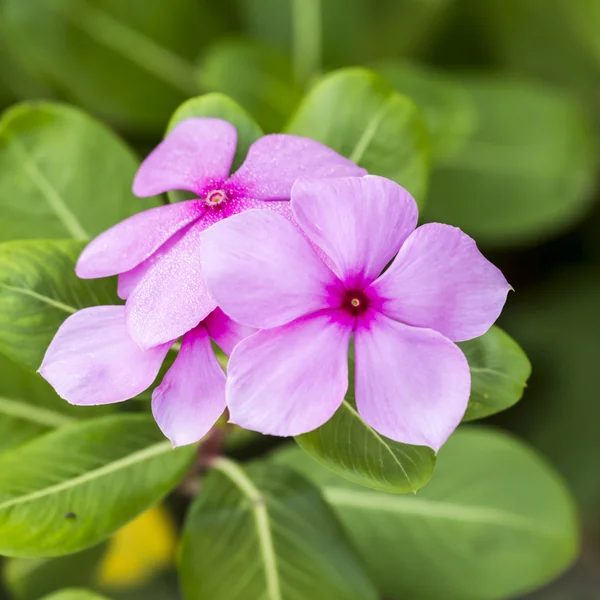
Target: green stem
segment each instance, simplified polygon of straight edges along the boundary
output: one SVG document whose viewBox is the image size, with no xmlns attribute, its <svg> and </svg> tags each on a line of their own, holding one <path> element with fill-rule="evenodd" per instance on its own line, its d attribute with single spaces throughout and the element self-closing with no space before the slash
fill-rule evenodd
<svg viewBox="0 0 600 600">
<path fill-rule="evenodd" d="M 293 57 L 295 77 L 298 83 L 305 86 L 319 74 L 321 66 L 321 0 L 293 0 Z"/>
</svg>

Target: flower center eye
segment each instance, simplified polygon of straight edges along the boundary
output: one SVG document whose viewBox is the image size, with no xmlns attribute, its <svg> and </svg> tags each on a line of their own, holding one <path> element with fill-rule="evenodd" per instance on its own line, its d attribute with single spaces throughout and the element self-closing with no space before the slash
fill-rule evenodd
<svg viewBox="0 0 600 600">
<path fill-rule="evenodd" d="M 342 305 L 353 315 L 359 315 L 366 311 L 369 304 L 368 299 L 362 291 L 358 290 L 350 290 L 352 291 L 347 291 Z"/>
<path fill-rule="evenodd" d="M 228 200 L 228 196 L 224 191 L 220 190 L 214 190 L 209 193 L 205 199 L 205 203 L 209 206 L 215 206 L 219 205 Z"/>
</svg>

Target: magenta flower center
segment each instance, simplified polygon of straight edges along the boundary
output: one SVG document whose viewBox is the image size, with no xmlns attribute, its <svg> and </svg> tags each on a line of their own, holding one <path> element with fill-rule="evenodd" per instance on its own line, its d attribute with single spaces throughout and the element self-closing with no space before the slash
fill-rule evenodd
<svg viewBox="0 0 600 600">
<path fill-rule="evenodd" d="M 355 316 L 357 316 L 365 312 L 369 305 L 369 300 L 363 292 L 359 290 L 348 290 L 346 293 L 342 303 L 342 307 Z"/>
<path fill-rule="evenodd" d="M 212 207 L 217 206 L 229 200 L 229 198 L 226 193 L 222 190 L 216 190 L 209 192 L 205 199 L 206 206 Z"/>
</svg>

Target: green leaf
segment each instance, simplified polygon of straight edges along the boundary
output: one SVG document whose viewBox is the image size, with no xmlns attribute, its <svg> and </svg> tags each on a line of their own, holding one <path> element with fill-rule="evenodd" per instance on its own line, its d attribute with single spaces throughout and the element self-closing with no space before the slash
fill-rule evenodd
<svg viewBox="0 0 600 600">
<path fill-rule="evenodd" d="M 183 535 L 179 571 L 186 600 L 213 598 L 221 600 L 260 598 L 267 600 L 293 600 L 304 598 L 319 600 L 375 600 L 376 594 L 340 530 L 335 518 L 315 487 L 291 469 L 265 463 L 255 464 L 245 469 L 226 459 L 218 459 L 214 464 L 214 469 L 205 479 L 202 492 L 196 499 L 188 516 Z"/>
<path fill-rule="evenodd" d="M 140 200 L 132 195 L 131 186 L 138 164 L 136 157 L 111 131 L 78 109 L 58 104 L 39 102 L 18 105 L 6 112 L 0 121 L 0 209 L 2 213 L 2 227 L 0 231 L 0 241 L 19 238 L 75 238 L 85 240 L 140 210 L 154 205 L 154 201 Z"/>
<path fill-rule="evenodd" d="M 6 0 L 0 4 L 0 33 L 14 55 L 20 56 L 33 75 L 44 79 L 71 101 L 127 129 L 137 131 L 159 131 L 171 111 L 188 96 L 197 92 L 193 60 L 202 45 L 210 41 L 224 29 L 224 11 L 209 0 L 145 0 L 141 3 L 112 0 Z"/>
<path fill-rule="evenodd" d="M 75 262 L 84 244 L 74 240 L 34 240 L 0 243 L 0 351 L 16 361 L 37 370 L 51 340 L 61 324 L 69 315 L 84 307 L 105 304 L 119 304 L 115 291 L 115 284 L 112 279 L 92 280 L 80 280 L 74 273 Z"/>
<path fill-rule="evenodd" d="M 43 378 L 27 370 L 0 354 L 0 454 L 48 431 L 74 422 L 79 418 L 91 418 L 114 410 L 112 405 L 101 407 L 75 407 L 60 398 Z"/>
<path fill-rule="evenodd" d="M 433 165 L 454 153 L 463 145 L 475 126 L 476 116 L 468 94 L 459 81 L 423 66 L 405 61 L 396 60 L 378 63 L 375 67 L 375 71 L 387 80 L 396 91 L 411 98 L 423 111 L 430 137 L 431 156 Z"/>
<path fill-rule="evenodd" d="M 145 415 L 115 415 L 75 424 L 53 432 L 0 456 L 0 554 L 7 556 L 40 557 L 65 555 L 95 545 L 109 536 L 130 520 L 157 502 L 179 482 L 194 460 L 195 450 L 193 446 L 173 450 L 169 441 L 165 440 L 151 418 Z"/>
<path fill-rule="evenodd" d="M 410 99 L 397 93 L 379 76 L 365 69 L 352 68 L 338 71 L 323 77 L 307 95 L 286 128 L 287 132 L 312 138 L 327 145 L 366 169 L 372 174 L 383 176 L 396 181 L 410 192 L 422 207 L 427 185 L 429 159 L 429 144 L 427 131 L 423 115 Z"/>
<path fill-rule="evenodd" d="M 507 246 L 531 242 L 560 233 L 581 218 L 590 205 L 593 195 L 597 161 L 597 152 L 592 123 L 576 104 L 566 97 L 535 85 L 495 77 L 473 77 L 463 82 L 476 112 L 477 127 L 459 150 L 433 170 L 426 218 L 459 226 L 482 243 L 497 246 Z"/>
<path fill-rule="evenodd" d="M 287 57 L 271 48 L 258 45 L 246 40 L 222 40 L 210 48 L 200 61 L 198 75 L 203 87 L 228 95 L 245 108 L 250 114 L 254 115 L 267 131 L 279 131 L 301 98 L 302 89 L 293 81 L 292 66 Z"/>
<path fill-rule="evenodd" d="M 74 589 L 65 589 L 44 597 L 42 600 L 107 600 L 105 597 L 84 589 L 72 588 Z"/>
<path fill-rule="evenodd" d="M 227 96 L 219 93 L 211 93 L 187 100 L 175 111 L 168 124 L 167 133 L 183 120 L 193 117 L 205 117 L 218 118 L 228 121 L 236 127 L 238 137 L 237 146 L 232 169 L 239 167 L 245 158 L 251 144 L 263 135 L 261 128 L 247 112 Z"/>
<path fill-rule="evenodd" d="M 486 334 L 478 338 L 458 344 L 468 359 L 471 375 L 471 393 L 468 406 L 464 420 L 469 421 L 482 418 L 504 410 L 516 404 L 521 398 L 528 379 L 531 373 L 531 365 L 526 355 L 517 343 L 506 333 L 494 325 Z"/>
<path fill-rule="evenodd" d="M 8 559 L 5 563 L 3 572 L 5 585 L 14 600 L 37 600 L 49 594 L 66 586 L 72 587 L 93 587 L 98 576 L 98 569 L 107 549 L 106 544 L 101 544 L 80 552 L 57 558 L 46 558 L 26 559 L 20 558 Z"/>
<path fill-rule="evenodd" d="M 484 428 L 468 427 L 458 431 L 439 452 L 436 473 L 431 482 L 416 495 L 396 495 L 361 488 L 316 465 L 306 455 L 291 447 L 275 456 L 276 461 L 296 468 L 315 482 L 336 512 L 382 594 L 392 599 L 431 600 L 493 600 L 516 596 L 549 581 L 565 569 L 576 557 L 578 542 L 577 521 L 572 500 L 560 479 L 540 457 L 512 436 Z"/>
</svg>

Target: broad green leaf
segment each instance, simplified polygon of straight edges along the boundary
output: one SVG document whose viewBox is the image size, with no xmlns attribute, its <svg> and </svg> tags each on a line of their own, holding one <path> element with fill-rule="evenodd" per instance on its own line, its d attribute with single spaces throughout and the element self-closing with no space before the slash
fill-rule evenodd
<svg viewBox="0 0 600 600">
<path fill-rule="evenodd" d="M 521 404 L 515 424 L 516 429 L 547 456 L 560 471 L 572 488 L 587 527 L 592 530 L 600 528 L 600 482 L 596 457 L 600 456 L 600 437 L 597 432 L 600 421 L 600 403 L 598 399 L 598 359 L 600 353 L 600 271 L 597 267 L 577 268 L 570 266 L 516 296 L 504 318 L 504 326 L 516 335 L 535 365 L 527 393 L 527 401 Z"/>
<path fill-rule="evenodd" d="M 410 99 L 395 92 L 381 77 L 365 69 L 352 68 L 338 71 L 323 77 L 307 95 L 286 128 L 286 132 L 313 138 L 327 145 L 366 169 L 372 174 L 383 176 L 398 182 L 410 192 L 422 207 L 427 185 L 429 158 L 429 141 L 423 114 Z"/>
<path fill-rule="evenodd" d="M 516 342 L 506 333 L 494 325 L 486 334 L 478 338 L 458 344 L 467 357 L 471 374 L 471 394 L 464 420 L 469 421 L 482 418 L 504 410 L 516 404 L 521 398 L 528 379 L 531 373 L 531 365 L 526 355 Z"/>
<path fill-rule="evenodd" d="M 5 563 L 3 572 L 5 585 L 14 600 L 37 600 L 64 587 L 93 587 L 97 578 L 97 572 L 107 548 L 105 543 L 80 552 L 57 558 L 42 558 L 30 559 L 18 558 L 8 559 Z"/>
<path fill-rule="evenodd" d="M 431 157 L 434 164 L 455 153 L 463 144 L 475 126 L 475 114 L 469 96 L 458 81 L 421 65 L 404 61 L 397 60 L 378 63 L 375 68 L 376 72 L 386 79 L 396 91 L 409 97 L 423 110 L 430 137 Z"/>
<path fill-rule="evenodd" d="M 74 422 L 79 418 L 91 418 L 112 410 L 113 406 L 83 408 L 70 405 L 59 397 L 42 377 L 27 370 L 0 354 L 0 454 L 48 431 Z"/>
<path fill-rule="evenodd" d="M 194 446 L 173 450 L 169 441 L 164 439 L 151 417 L 144 415 L 115 415 L 74 424 L 60 429 L 0 456 L 0 554 L 7 556 L 37 557 L 58 556 L 75 552 L 99 543 L 133 518 L 157 502 L 176 485 L 193 462 L 195 450 Z"/>
<path fill-rule="evenodd" d="M 531 242 L 557 234 L 581 218 L 592 201 L 597 162 L 597 151 L 591 122 L 576 104 L 559 94 L 532 84 L 492 77 L 472 77 L 463 81 L 475 109 L 477 127 L 460 149 L 433 170 L 426 219 L 458 225 L 481 243 L 498 246 L 507 246 Z"/>
<path fill-rule="evenodd" d="M 187 97 L 197 92 L 193 60 L 202 46 L 223 31 L 225 11 L 209 0 L 42 0 L 5 0 L 0 5 L 0 32 L 14 55 L 20 56 L 34 76 L 43 78 L 69 100 L 129 130 L 158 132 L 172 110 Z"/>
<path fill-rule="evenodd" d="M 223 40 L 209 48 L 199 64 L 198 76 L 203 88 L 221 92 L 230 96 L 256 118 L 267 131 L 279 131 L 301 98 L 301 89 L 294 81 L 291 63 L 287 57 L 273 49 L 252 43 L 246 40 Z"/>
<path fill-rule="evenodd" d="M 0 351 L 16 361 L 36 370 L 38 369 L 48 345 L 62 322 L 71 314 L 84 307 L 105 304 L 119 304 L 116 294 L 114 281 L 110 279 L 94 280 L 80 280 L 74 273 L 75 262 L 84 244 L 74 240 L 32 240 L 7 242 L 0 245 Z"/>
<path fill-rule="evenodd" d="M 275 460 L 296 468 L 315 482 L 337 514 L 364 561 L 381 594 L 387 598 L 401 600 L 494 600 L 512 597 L 548 582 L 569 566 L 577 554 L 578 538 L 577 521 L 572 500 L 560 478 L 541 458 L 522 443 L 507 434 L 483 428 L 469 427 L 458 431 L 439 452 L 436 472 L 431 482 L 416 495 L 396 495 L 361 488 L 316 465 L 304 454 L 292 447 L 275 456 Z"/>
<path fill-rule="evenodd" d="M 88 239 L 136 212 L 153 206 L 156 202 L 134 198 L 130 189 L 138 164 L 136 157 L 110 130 L 81 111 L 64 105 L 41 102 L 19 104 L 3 114 L 0 123 L 0 208 L 2 215 L 0 241 L 21 238 L 67 238 Z"/>
<path fill-rule="evenodd" d="M 351 481 L 372 488 L 389 492 L 414 492 L 425 485 L 430 479 L 436 461 L 434 452 L 430 448 L 399 443 L 385 437 L 374 430 L 360 418 L 355 405 L 353 388 L 351 389 L 340 408 L 329 421 L 317 429 L 295 438 L 300 447 L 320 463 Z"/>
<path fill-rule="evenodd" d="M 203 599 L 236 600 L 260 598 L 267 600 L 294 600 L 308 598 L 316 600 L 376 600 L 375 591 L 341 532 L 334 516 L 315 487 L 291 469 L 265 463 L 257 463 L 245 469 L 226 459 L 219 459 L 204 481 L 202 493 L 198 495 L 191 509 L 184 529 L 179 568 L 181 583 L 187 600 Z"/>
<path fill-rule="evenodd" d="M 75 588 L 70 589 L 65 589 L 44 597 L 42 600 L 107 600 L 106 598 L 88 590 Z"/>
<path fill-rule="evenodd" d="M 229 97 L 219 93 L 210 93 L 187 100 L 173 114 L 168 124 L 167 133 L 183 120 L 193 117 L 203 117 L 218 118 L 228 121 L 236 127 L 238 137 L 237 146 L 232 169 L 239 167 L 245 158 L 251 144 L 263 135 L 261 128 L 248 113 Z"/>
</svg>

